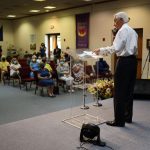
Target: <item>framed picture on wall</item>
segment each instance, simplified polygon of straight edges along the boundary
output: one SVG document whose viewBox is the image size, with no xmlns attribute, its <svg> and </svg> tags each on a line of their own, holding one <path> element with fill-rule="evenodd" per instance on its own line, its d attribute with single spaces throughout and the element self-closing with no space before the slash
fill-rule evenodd
<svg viewBox="0 0 150 150">
<path fill-rule="evenodd" d="M 36 35 L 35 34 L 31 34 L 30 37 L 30 50 L 36 50 Z"/>
</svg>

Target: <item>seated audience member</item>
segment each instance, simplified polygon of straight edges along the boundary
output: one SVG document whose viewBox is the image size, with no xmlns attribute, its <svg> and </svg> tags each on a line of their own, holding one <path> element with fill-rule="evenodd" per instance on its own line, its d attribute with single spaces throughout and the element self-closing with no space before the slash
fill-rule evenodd
<svg viewBox="0 0 150 150">
<path fill-rule="evenodd" d="M 58 77 L 60 80 L 65 81 L 67 87 L 65 88 L 69 88 L 68 92 L 74 92 L 73 87 L 73 82 L 74 78 L 70 75 L 70 68 L 68 62 L 66 62 L 63 60 L 61 60 L 57 67 Z"/>
<path fill-rule="evenodd" d="M 36 59 L 36 57 L 37 56 L 33 55 L 31 61 L 30 62 L 30 66 L 31 72 L 30 73 L 30 77 L 34 77 L 34 71 L 38 71 L 39 69 L 39 64 Z"/>
<path fill-rule="evenodd" d="M 97 72 L 102 75 L 106 75 L 110 74 L 109 66 L 106 61 L 102 58 L 101 57 L 97 63 L 96 61 L 96 69 L 95 67 L 96 71 Z"/>
<path fill-rule="evenodd" d="M 69 64 L 70 60 L 70 55 L 65 52 L 64 55 L 65 62 L 68 62 Z"/>
<path fill-rule="evenodd" d="M 85 78 L 89 78 L 89 76 L 85 74 L 84 70 L 84 66 L 80 63 L 75 63 L 72 68 L 72 71 L 74 79 L 73 83 L 75 84 L 79 84 L 83 83 L 83 82 Z"/>
<path fill-rule="evenodd" d="M 42 58 L 39 54 L 37 61 L 39 64 L 42 62 Z"/>
<path fill-rule="evenodd" d="M 53 71 L 53 70 L 49 63 L 47 58 L 45 56 L 44 58 L 43 56 L 42 61 L 45 65 L 45 68 L 48 69 L 48 70 L 51 74 Z"/>
<path fill-rule="evenodd" d="M 52 76 L 50 72 L 45 68 L 45 64 L 43 63 L 42 63 L 38 66 L 40 66 L 40 70 L 39 70 L 37 75 L 39 80 L 38 84 L 43 86 L 47 86 L 48 88 L 47 92 L 48 90 L 48 95 L 51 97 L 55 97 L 54 93 L 53 92 L 54 86 L 54 82 L 52 78 L 51 79 Z"/>
<path fill-rule="evenodd" d="M 16 58 L 12 58 L 10 66 L 10 76 L 13 77 L 20 77 L 19 72 L 19 68 L 20 70 L 21 66 Z"/>
<path fill-rule="evenodd" d="M 1 77 L 1 81 L 4 82 L 3 79 L 4 79 L 4 75 L 8 73 L 8 68 L 10 65 L 8 61 L 7 61 L 5 56 L 2 56 L 2 59 L 0 63 Z"/>
</svg>

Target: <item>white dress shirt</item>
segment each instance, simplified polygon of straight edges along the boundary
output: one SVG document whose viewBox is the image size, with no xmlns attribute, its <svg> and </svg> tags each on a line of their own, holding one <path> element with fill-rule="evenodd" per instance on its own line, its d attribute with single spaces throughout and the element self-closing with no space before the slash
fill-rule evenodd
<svg viewBox="0 0 150 150">
<path fill-rule="evenodd" d="M 105 55 L 109 54 L 116 53 L 117 56 L 124 56 L 137 55 L 137 46 L 138 36 L 136 32 L 130 27 L 129 27 L 127 23 L 125 23 L 125 25 L 124 23 L 120 29 L 119 29 L 113 42 L 113 45 L 109 47 L 104 47 L 100 48 L 100 54 Z"/>
</svg>

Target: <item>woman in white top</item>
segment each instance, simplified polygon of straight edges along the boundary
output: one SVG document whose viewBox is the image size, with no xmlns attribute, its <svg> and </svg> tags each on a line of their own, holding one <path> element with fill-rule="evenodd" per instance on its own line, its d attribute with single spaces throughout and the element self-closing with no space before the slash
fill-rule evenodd
<svg viewBox="0 0 150 150">
<path fill-rule="evenodd" d="M 12 58 L 10 66 L 10 75 L 11 77 L 15 77 L 19 76 L 19 70 L 21 67 L 21 66 L 16 58 Z"/>
<path fill-rule="evenodd" d="M 73 82 L 74 78 L 70 75 L 70 68 L 68 62 L 64 62 L 64 60 L 61 60 L 57 67 L 58 77 L 59 79 L 65 81 L 67 87 L 68 85 L 69 89 L 68 92 L 74 92 L 73 87 Z"/>
</svg>

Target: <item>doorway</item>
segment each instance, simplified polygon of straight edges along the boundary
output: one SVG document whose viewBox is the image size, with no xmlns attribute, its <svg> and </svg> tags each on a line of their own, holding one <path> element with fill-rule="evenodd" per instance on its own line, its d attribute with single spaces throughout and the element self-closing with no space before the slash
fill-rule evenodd
<svg viewBox="0 0 150 150">
<path fill-rule="evenodd" d="M 59 49 L 60 48 L 61 50 L 61 38 L 60 33 L 54 33 L 52 34 L 46 34 L 45 37 L 45 44 L 47 48 L 46 51 L 46 57 L 53 60 L 53 51 L 56 47 L 57 45 Z"/>
</svg>

